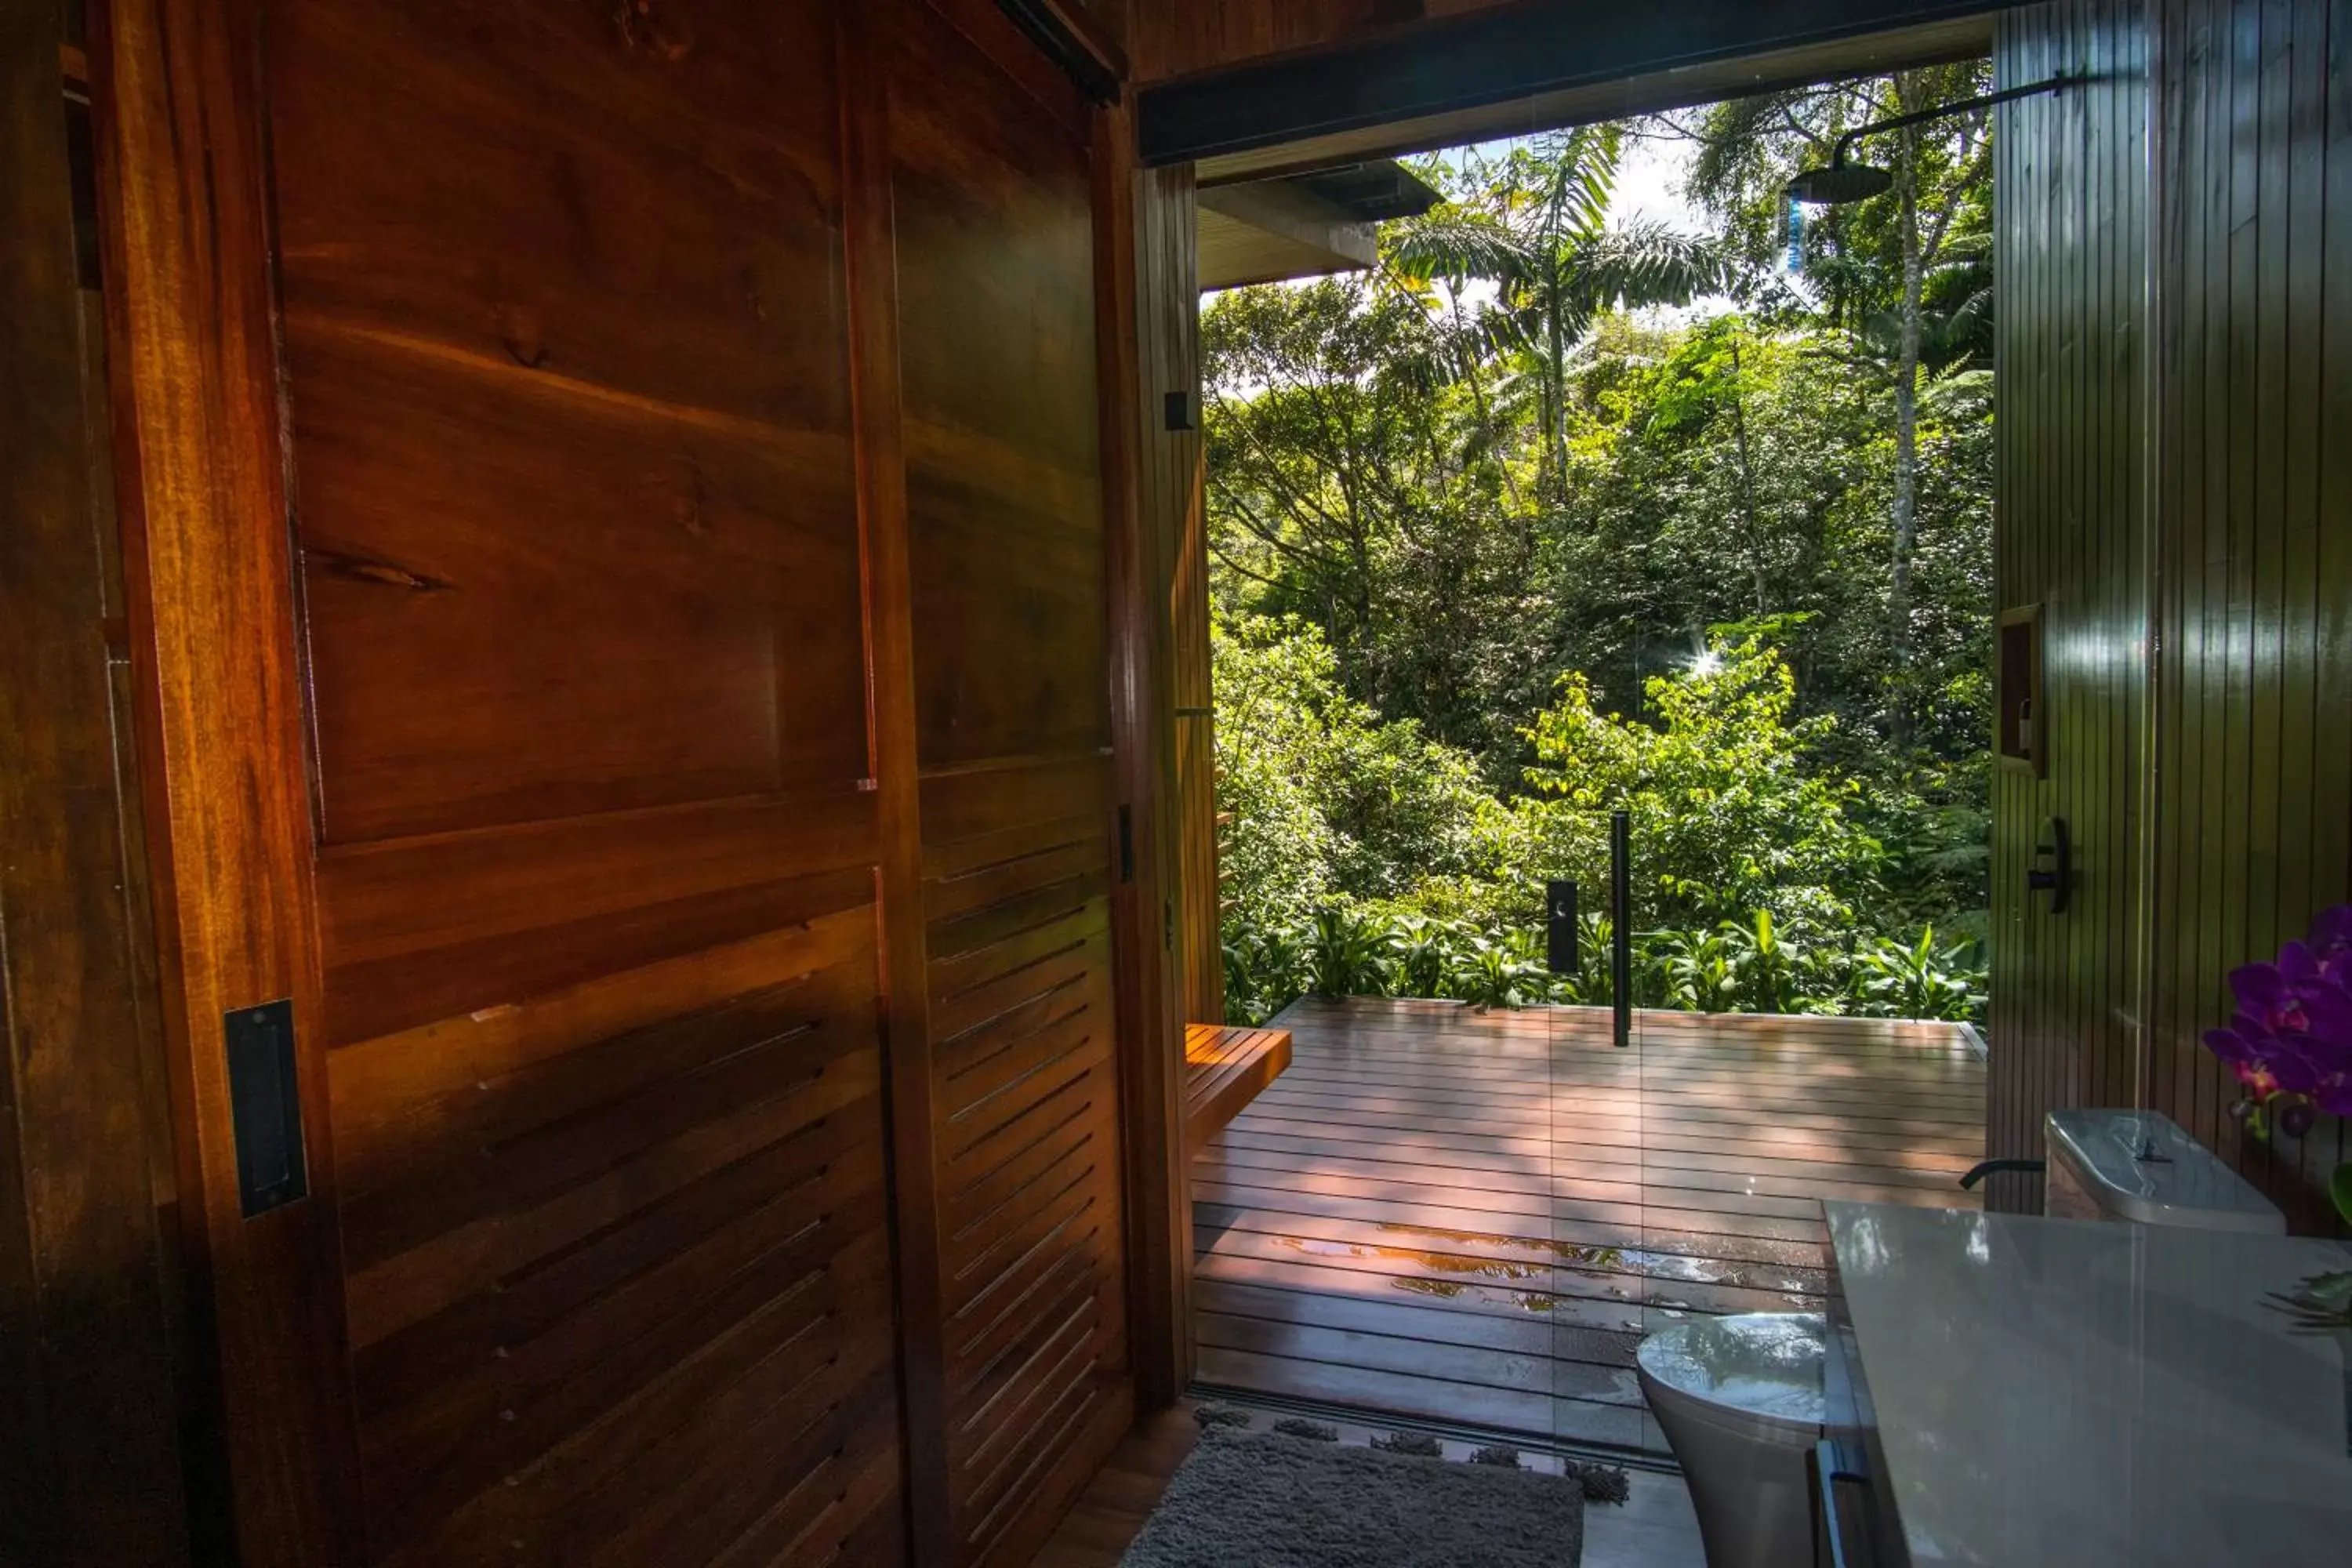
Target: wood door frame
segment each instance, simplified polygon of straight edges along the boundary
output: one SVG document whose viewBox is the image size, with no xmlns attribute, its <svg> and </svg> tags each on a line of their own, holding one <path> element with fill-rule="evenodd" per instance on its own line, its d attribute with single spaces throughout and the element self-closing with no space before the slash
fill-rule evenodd
<svg viewBox="0 0 2352 1568">
<path fill-rule="evenodd" d="M 879 885 L 886 1068 L 888 1086 L 894 1284 L 898 1294 L 902 1435 L 910 1546 L 915 1562 L 951 1562 L 944 1343 L 932 1128 L 934 1116 L 922 880 L 909 529 L 902 416 L 892 161 L 889 138 L 887 5 L 836 8 L 843 100 L 844 240 L 849 303 L 853 415 L 866 580 L 866 631 L 872 672 L 869 715 L 881 826 Z"/>
<path fill-rule="evenodd" d="M 1132 876 L 1114 887 L 1113 937 L 1119 1031 L 1129 1044 L 1119 1061 L 1126 1147 L 1129 1342 L 1140 1411 L 1172 1405 L 1191 1380 L 1190 1224 L 1182 1133 L 1182 1021 L 1171 975 L 1175 926 L 1174 876 L 1173 691 L 1167 653 L 1172 554 L 1143 505 L 1139 446 L 1149 438 L 1151 399 L 1142 384 L 1137 230 L 1138 167 L 1132 92 L 1095 115 L 1097 336 L 1112 675 L 1111 708 L 1117 785 L 1134 850 Z"/>
<path fill-rule="evenodd" d="M 117 471 L 146 794 L 185 1245 L 191 1279 L 208 1301 L 217 1391 L 228 1510 L 244 1563 L 292 1565 L 352 1560 L 359 1509 L 322 1058 L 321 990 L 311 873 L 312 803 L 304 747 L 303 686 L 278 374 L 256 9 L 250 0 L 111 0 L 95 7 L 92 59 L 110 318 Z M 250 1220 L 242 1215 L 220 1021 L 228 1011 L 282 998 L 292 1001 L 310 1195 Z"/>
<path fill-rule="evenodd" d="M 0 336 L 15 350 L 0 391 L 0 721 L 10 741 L 0 784 L 0 1307 L 9 1331 L 0 1381 L 0 1507 L 11 1548 L 38 1561 L 184 1563 L 189 1555 L 178 1429 L 184 1389 L 168 1127 L 160 1112 L 161 1048 L 152 1001 L 136 747 L 116 725 L 127 654 L 107 482 L 102 350 L 80 249 L 79 176 L 68 124 L 88 95 L 86 50 L 68 48 L 64 5 L 35 0 L 0 15 Z"/>
</svg>

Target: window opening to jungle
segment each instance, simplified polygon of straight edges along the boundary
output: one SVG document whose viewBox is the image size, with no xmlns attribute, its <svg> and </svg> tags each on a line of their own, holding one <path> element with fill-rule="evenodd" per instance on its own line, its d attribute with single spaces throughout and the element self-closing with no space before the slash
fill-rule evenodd
<svg viewBox="0 0 2352 1568">
<path fill-rule="evenodd" d="M 1380 226 L 1376 265 L 1339 276 L 1235 289 L 1203 298 L 1202 333 L 1228 1018 L 1256 1022 L 1309 992 L 1456 997 L 1476 1004 L 1599 1001 L 1606 991 L 1607 809 L 1632 808 L 1643 837 L 1634 890 L 1637 1000 L 1650 1008 L 1965 1019 L 1982 1011 L 1992 717 L 1990 113 L 1864 138 L 1857 152 L 1895 175 L 1883 197 L 1848 206 L 1792 209 L 1785 185 L 1852 126 L 1986 90 L 1990 67 L 1976 60 L 1438 153 L 1407 164 L 1446 199 L 1425 214 Z M 1584 888 L 1580 973 L 1546 973 L 1543 886 L 1562 876 Z"/>
<path fill-rule="evenodd" d="M 1861 138 L 1852 160 L 1892 171 L 1888 189 L 1852 205 L 1791 209 L 1787 184 L 1855 127 L 1984 92 L 1991 71 L 1979 60 L 1907 71 L 1407 159 L 1435 204 L 1364 236 L 1349 270 L 1205 294 L 1201 320 L 1225 1019 L 1287 1038 L 1288 1059 L 1192 1162 L 1195 1365 L 1203 1388 L 1426 1422 L 1475 1440 L 1664 1459 L 1668 1447 L 1636 1377 L 1643 1339 L 1693 1314 L 1823 1310 L 1822 1198 L 1973 1205 L 1957 1179 L 1983 1154 L 1985 957 L 1993 722 L 1991 115 L 1981 110 Z M 1552 883 L 1579 889 L 1574 960 L 1552 965 Z M 1612 921 L 1612 838 L 1623 832 L 1627 920 Z"/>
</svg>

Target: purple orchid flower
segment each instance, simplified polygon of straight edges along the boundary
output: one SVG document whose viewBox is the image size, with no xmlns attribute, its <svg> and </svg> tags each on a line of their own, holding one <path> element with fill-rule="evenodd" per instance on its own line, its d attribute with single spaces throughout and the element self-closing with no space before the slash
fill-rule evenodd
<svg viewBox="0 0 2352 1568">
<path fill-rule="evenodd" d="M 2305 1058 L 2249 1015 L 2239 1013 L 2229 1026 L 2206 1032 L 2204 1045 L 2233 1070 L 2235 1077 L 2259 1100 L 2276 1092 L 2310 1093 L 2318 1086 L 2319 1076 Z"/>
<path fill-rule="evenodd" d="M 2319 1109 L 2339 1115 L 2352 1115 L 2352 906 L 2339 906 L 2321 912 L 2305 941 L 2284 943 L 2275 963 L 2246 964 L 2228 977 L 2240 1006 L 2228 1026 L 2207 1033 L 2204 1042 L 2260 1102 L 2280 1093 L 2305 1096 Z"/>
</svg>

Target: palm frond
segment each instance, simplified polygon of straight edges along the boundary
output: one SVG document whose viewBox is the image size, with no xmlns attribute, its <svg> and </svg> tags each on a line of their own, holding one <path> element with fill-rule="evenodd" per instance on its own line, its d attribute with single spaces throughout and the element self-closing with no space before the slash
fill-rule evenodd
<svg viewBox="0 0 2352 1568">
<path fill-rule="evenodd" d="M 1731 268 L 1721 247 L 1710 239 L 1677 233 L 1655 222 L 1643 221 L 1602 232 L 1571 248 L 1559 258 L 1564 290 L 1580 298 L 1591 310 L 1685 304 L 1698 296 L 1724 289 L 1731 282 Z"/>
<path fill-rule="evenodd" d="M 1443 279 L 1456 283 L 1474 279 L 1494 280 L 1508 291 L 1538 275 L 1541 251 L 1525 237 L 1493 216 L 1442 206 L 1423 217 L 1391 225 L 1385 237 L 1388 264 L 1402 276 L 1422 281 Z"/>
</svg>

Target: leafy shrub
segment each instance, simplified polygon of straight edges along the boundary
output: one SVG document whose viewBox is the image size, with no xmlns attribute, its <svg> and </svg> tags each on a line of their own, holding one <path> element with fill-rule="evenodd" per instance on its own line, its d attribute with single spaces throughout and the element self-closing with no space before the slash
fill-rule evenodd
<svg viewBox="0 0 2352 1568">
<path fill-rule="evenodd" d="M 1525 775 L 1535 798 L 1518 801 L 1529 879 L 1570 877 L 1601 887 L 1608 865 L 1607 813 L 1627 810 L 1636 833 L 1637 921 L 1664 929 L 1709 925 L 1738 911 L 1771 910 L 1782 921 L 1841 921 L 1878 896 L 1886 853 L 1852 810 L 1862 786 L 1812 765 L 1809 753 L 1833 734 L 1837 722 L 1827 716 L 1790 721 L 1795 680 L 1787 664 L 1755 628 L 1733 628 L 1735 637 L 1681 675 L 1651 678 L 1644 689 L 1659 727 L 1601 710 L 1590 682 L 1579 673 L 1562 678 L 1556 702 L 1527 731 L 1537 758 Z"/>
<path fill-rule="evenodd" d="M 1305 945 L 1307 976 L 1315 994 L 1327 997 L 1389 994 L 1397 946 L 1394 930 L 1380 917 L 1333 900 L 1318 910 L 1307 929 Z"/>
<path fill-rule="evenodd" d="M 1474 1005 L 1483 1011 L 1497 1006 L 1514 1008 L 1547 999 L 1549 978 L 1548 971 L 1506 934 L 1494 936 L 1471 932 L 1456 951 L 1449 976 L 1452 995 Z"/>
<path fill-rule="evenodd" d="M 1862 803 L 1862 786 L 1819 761 L 1837 726 L 1827 717 L 1791 721 L 1791 672 L 1759 628 L 1738 628 L 1708 664 L 1647 683 L 1657 726 L 1600 710 L 1589 682 L 1571 675 L 1530 730 L 1529 794 L 1507 802 L 1485 794 L 1465 752 L 1426 740 L 1412 722 L 1388 723 L 1340 689 L 1331 652 L 1311 626 L 1252 619 L 1217 632 L 1219 807 L 1230 816 L 1222 848 L 1236 896 L 1224 931 L 1229 1017 L 1259 1022 L 1304 994 L 1445 996 L 1486 1006 L 1611 1002 L 1608 918 L 1589 909 L 1581 917 L 1579 973 L 1550 975 L 1537 934 L 1545 879 L 1568 875 L 1593 891 L 1606 886 L 1608 810 L 1633 814 L 1636 866 L 1635 1005 L 1706 1012 L 1810 1013 L 1966 1019 L 1981 1012 L 1984 976 L 1975 943 L 1937 944 L 1933 926 L 1913 915 L 1925 864 L 1950 848 L 1914 846 L 1894 858 L 1873 832 Z M 1910 890 L 1890 889 L 1885 878 L 1900 858 Z"/>
<path fill-rule="evenodd" d="M 1445 921 L 1330 900 L 1307 921 L 1267 930 L 1229 921 L 1224 943 L 1228 1016 L 1238 1023 L 1262 1023 L 1310 990 L 1324 997 L 1394 994 L 1461 1000 L 1482 1008 L 1609 1004 L 1609 923 L 1605 917 L 1583 915 L 1578 973 L 1554 976 L 1545 963 L 1539 934 L 1527 927 Z M 1683 1011 L 1843 1015 L 1964 1021 L 1981 1018 L 1985 976 L 1980 959 L 1967 943 L 1938 945 L 1930 928 L 1911 944 L 1874 936 L 1849 949 L 1834 941 L 1804 942 L 1761 911 L 1706 929 L 1648 931 L 1633 938 L 1635 1005 Z"/>
<path fill-rule="evenodd" d="M 1883 939 L 1857 955 L 1856 1012 L 1877 1016 L 1969 1021 L 1982 1016 L 1983 973 L 1969 967 L 1967 944 L 1937 948 L 1933 927 L 1924 930 L 1916 942 L 1908 946 Z"/>
</svg>

